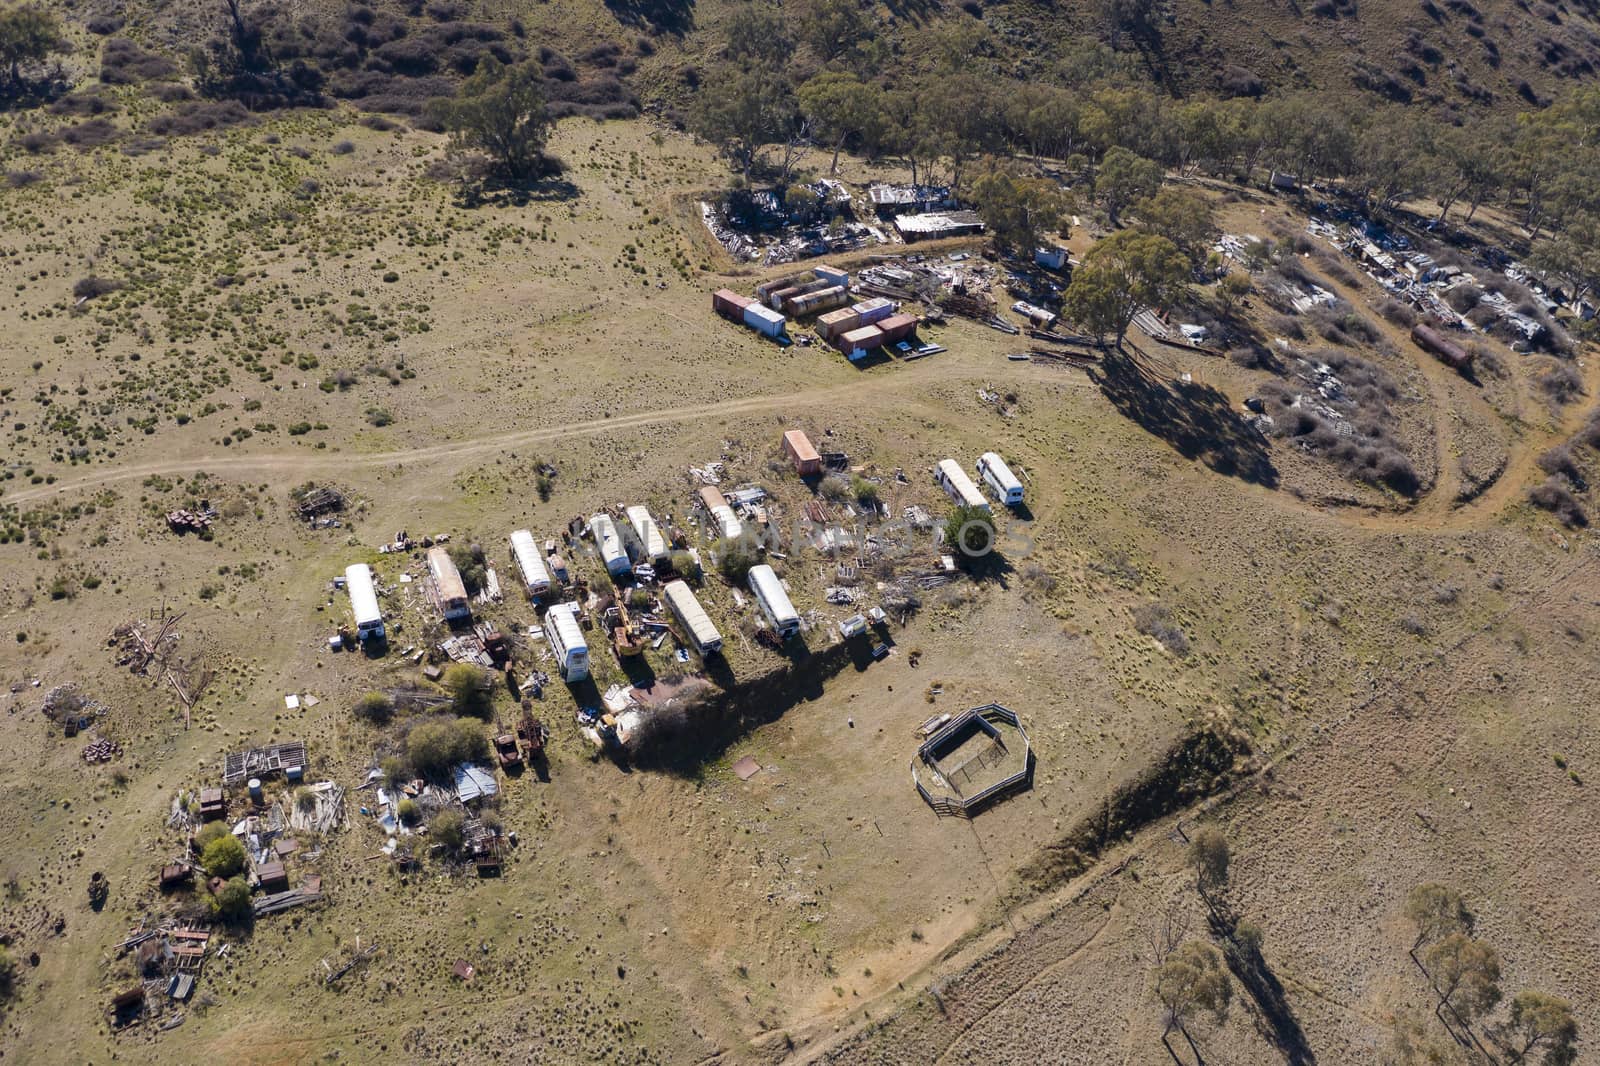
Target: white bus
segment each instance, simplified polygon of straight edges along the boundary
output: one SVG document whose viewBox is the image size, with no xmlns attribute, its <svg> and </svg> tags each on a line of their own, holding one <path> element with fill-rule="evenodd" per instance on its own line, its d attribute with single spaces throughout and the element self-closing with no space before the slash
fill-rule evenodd
<svg viewBox="0 0 1600 1066">
<path fill-rule="evenodd" d="M 513 558 L 521 574 L 527 594 L 531 597 L 537 597 L 549 593 L 552 586 L 550 575 L 545 565 L 531 531 L 517 530 L 510 533 L 510 545 Z"/>
<path fill-rule="evenodd" d="M 751 568 L 748 574 L 748 583 L 766 620 L 782 640 L 787 640 L 799 631 L 800 619 L 781 582 L 770 565 L 760 564 Z"/>
<path fill-rule="evenodd" d="M 687 632 L 702 656 L 721 650 L 723 641 L 720 634 L 688 585 L 683 580 L 673 580 L 663 587 L 663 599 Z"/>
<path fill-rule="evenodd" d="M 609 574 L 614 578 L 628 573 L 632 570 L 630 561 L 614 523 L 609 516 L 603 513 L 596 513 L 590 518 L 589 529 L 601 557 Z"/>
<path fill-rule="evenodd" d="M 347 567 L 345 573 L 346 586 L 356 622 L 358 639 L 364 642 L 373 640 L 382 641 L 386 636 L 371 569 L 368 565 L 357 563 Z"/>
<path fill-rule="evenodd" d="M 544 630 L 551 648 L 555 655 L 559 673 L 566 682 L 575 682 L 589 678 L 589 650 L 577 618 L 577 604 L 565 603 L 553 606 L 545 613 Z"/>
<path fill-rule="evenodd" d="M 1001 457 L 993 451 L 982 454 L 978 461 L 977 468 L 983 478 L 1005 505 L 1013 507 L 1022 504 L 1024 497 L 1024 489 L 1021 483 Z"/>
<path fill-rule="evenodd" d="M 940 461 L 935 470 L 935 479 L 957 506 L 967 506 L 987 512 L 991 510 L 989 503 L 959 464 L 954 459 L 945 459 Z"/>
<path fill-rule="evenodd" d="M 629 525 L 640 547 L 644 561 L 658 565 L 666 562 L 669 556 L 667 543 L 655 521 L 645 506 L 636 505 L 625 508 L 625 514 Z"/>
</svg>

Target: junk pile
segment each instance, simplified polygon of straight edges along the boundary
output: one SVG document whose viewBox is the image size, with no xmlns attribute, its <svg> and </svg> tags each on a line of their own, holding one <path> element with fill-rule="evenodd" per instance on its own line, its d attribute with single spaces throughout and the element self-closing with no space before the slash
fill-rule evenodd
<svg viewBox="0 0 1600 1066">
<path fill-rule="evenodd" d="M 82 755 L 85 762 L 91 764 L 107 763 L 122 754 L 122 749 L 119 743 L 103 738 L 98 738 L 89 743 L 83 750 Z"/>
<path fill-rule="evenodd" d="M 153 635 L 148 624 L 143 618 L 124 623 L 115 629 L 107 644 L 117 651 L 116 665 L 125 666 L 133 673 L 146 674 L 151 662 L 168 660 L 177 646 L 179 635 L 176 628 L 183 614 L 166 614 Z"/>
<path fill-rule="evenodd" d="M 109 708 L 81 693 L 72 684 L 65 684 L 56 687 L 47 692 L 39 709 L 48 719 L 62 728 L 65 736 L 72 737 L 90 728 L 96 721 L 109 713 Z M 85 759 L 89 758 L 86 750 Z"/>
<path fill-rule="evenodd" d="M 323 781 L 297 790 L 292 794 L 285 794 L 281 801 L 283 810 L 281 816 L 293 830 L 303 832 L 328 833 L 343 824 L 345 813 L 345 790 L 332 781 Z"/>
<path fill-rule="evenodd" d="M 216 510 L 204 505 L 200 511 L 182 509 L 169 512 L 166 516 L 166 521 L 170 530 L 180 536 L 189 533 L 201 534 L 210 530 L 213 520 L 219 514 Z"/>
<path fill-rule="evenodd" d="M 340 524 L 335 520 L 324 516 L 343 511 L 346 505 L 345 497 L 337 490 L 327 487 L 318 487 L 312 486 L 296 497 L 296 512 L 301 519 L 316 528 L 336 528 Z"/>
<path fill-rule="evenodd" d="M 717 205 L 703 200 L 699 204 L 702 220 L 708 231 L 737 260 L 777 265 L 812 257 L 857 250 L 870 244 L 888 244 L 894 239 L 886 228 L 856 220 L 849 191 L 842 183 L 827 178 L 790 189 L 791 194 L 804 189 L 812 194 L 809 206 L 792 210 L 789 203 L 772 190 L 737 191 Z"/>
</svg>

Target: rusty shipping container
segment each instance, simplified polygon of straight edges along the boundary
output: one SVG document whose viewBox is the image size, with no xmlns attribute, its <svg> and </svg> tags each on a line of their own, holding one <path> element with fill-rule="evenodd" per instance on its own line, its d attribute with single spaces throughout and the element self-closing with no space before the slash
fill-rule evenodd
<svg viewBox="0 0 1600 1066">
<path fill-rule="evenodd" d="M 806 434 L 800 430 L 796 429 L 785 432 L 782 439 L 784 449 L 795 467 L 797 473 L 803 477 L 821 473 L 821 458 Z"/>
<path fill-rule="evenodd" d="M 742 323 L 745 308 L 755 301 L 728 289 L 719 289 L 712 294 L 712 305 L 715 312 L 733 321 Z"/>
<path fill-rule="evenodd" d="M 840 335 L 838 346 L 850 360 L 860 359 L 884 343 L 884 333 L 875 325 L 866 325 Z"/>
<path fill-rule="evenodd" d="M 826 340 L 832 342 L 842 333 L 858 328 L 861 323 L 859 313 L 852 308 L 841 308 L 821 315 L 817 320 L 817 332 Z"/>
<path fill-rule="evenodd" d="M 883 343 L 890 344 L 900 341 L 914 333 L 919 323 L 915 316 L 905 313 L 899 313 L 885 318 L 876 324 L 883 335 Z"/>
<path fill-rule="evenodd" d="M 1419 323 L 1411 332 L 1412 339 L 1422 348 L 1432 354 L 1443 363 L 1462 373 L 1470 371 L 1473 362 L 1471 354 L 1453 341 L 1445 337 L 1429 326 Z"/>
</svg>

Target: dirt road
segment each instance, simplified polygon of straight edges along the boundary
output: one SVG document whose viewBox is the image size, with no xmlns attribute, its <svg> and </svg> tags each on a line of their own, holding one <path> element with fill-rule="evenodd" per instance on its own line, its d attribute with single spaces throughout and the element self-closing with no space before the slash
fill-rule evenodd
<svg viewBox="0 0 1600 1066">
<path fill-rule="evenodd" d="M 158 475 L 178 475 L 200 470 L 246 476 L 269 475 L 291 479 L 323 471 L 464 460 L 510 448 L 562 439 L 781 409 L 811 407 L 874 395 L 890 397 L 902 409 L 924 405 L 918 392 L 933 384 L 982 377 L 985 371 L 999 372 L 987 357 L 952 355 L 899 366 L 893 373 L 797 392 L 741 397 L 708 404 L 676 406 L 607 418 L 551 424 L 446 443 L 360 455 L 305 451 L 240 453 L 236 450 L 171 458 L 94 472 L 44 485 L 27 487 L 3 497 L 4 503 L 16 505 Z M 1336 509 L 1265 487 L 1236 482 L 1236 488 L 1256 495 L 1264 505 L 1313 515 L 1349 527 L 1369 530 L 1446 532 L 1486 525 L 1504 506 L 1521 498 L 1540 453 L 1574 433 L 1590 414 L 1591 407 L 1576 404 L 1564 411 L 1554 432 L 1529 434 L 1514 445 L 1503 473 L 1489 489 L 1466 504 L 1457 504 L 1458 482 L 1450 449 L 1448 409 L 1439 378 L 1444 370 L 1420 356 L 1442 422 L 1437 437 L 1440 475 L 1433 489 L 1413 505 L 1402 510 Z M 1600 387 L 1600 359 L 1584 368 L 1586 389 L 1592 396 Z M 1083 377 L 1039 368 L 1057 380 L 1092 387 Z M 1003 365 L 1017 369 L 1030 364 L 1016 363 Z"/>
<path fill-rule="evenodd" d="M 504 449 L 555 440 L 793 407 L 801 408 L 870 395 L 894 394 L 901 408 L 919 406 L 914 390 L 931 384 L 970 377 L 981 370 L 974 361 L 953 359 L 911 363 L 894 373 L 810 390 L 731 399 L 708 404 L 670 407 L 607 418 L 543 425 L 535 429 L 512 431 L 446 443 L 360 455 L 311 452 L 303 448 L 280 452 L 240 453 L 236 450 L 164 459 L 94 472 L 44 485 L 32 486 L 4 496 L 3 502 L 15 505 L 157 475 L 186 474 L 197 470 L 238 475 L 297 476 L 323 470 L 347 470 L 466 459 Z"/>
</svg>

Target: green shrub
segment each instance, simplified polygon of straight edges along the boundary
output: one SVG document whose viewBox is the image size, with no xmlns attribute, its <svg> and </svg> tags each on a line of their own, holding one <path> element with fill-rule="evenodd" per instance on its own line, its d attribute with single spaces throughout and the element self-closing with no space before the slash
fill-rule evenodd
<svg viewBox="0 0 1600 1066">
<path fill-rule="evenodd" d="M 453 708 L 457 714 L 486 720 L 492 709 L 492 680 L 481 668 L 465 663 L 456 663 L 447 668 L 442 678 L 442 684 L 451 695 Z"/>
<path fill-rule="evenodd" d="M 395 788 L 413 776 L 411 769 L 401 758 L 391 756 L 382 760 L 380 767 L 386 786 L 390 788 Z"/>
<path fill-rule="evenodd" d="M 376 724 L 386 723 L 392 717 L 394 710 L 393 700 L 383 692 L 371 691 L 358 698 L 352 710 L 358 718 Z"/>
<path fill-rule="evenodd" d="M 829 500 L 838 501 L 845 499 L 849 495 L 851 488 L 851 482 L 841 474 L 833 473 L 823 478 L 818 486 L 818 490 L 821 495 Z"/>
<path fill-rule="evenodd" d="M 408 798 L 400 801 L 397 805 L 396 812 L 400 821 L 407 825 L 414 825 L 420 816 L 420 809 L 414 800 Z"/>
<path fill-rule="evenodd" d="M 218 821 L 207 823 L 195 834 L 196 847 L 203 853 L 208 846 L 218 839 L 231 836 L 230 828 L 223 822 Z"/>
<path fill-rule="evenodd" d="M 435 817 L 428 827 L 430 835 L 435 841 L 443 844 L 452 855 L 459 850 L 464 842 L 463 826 L 464 817 L 459 811 L 446 810 Z"/>
<path fill-rule="evenodd" d="M 989 554 L 994 549 L 996 536 L 994 523 L 990 513 L 978 507 L 960 506 L 951 511 L 944 526 L 945 542 L 948 549 L 955 553 L 959 565 L 967 566 Z"/>
<path fill-rule="evenodd" d="M 714 546 L 719 570 L 728 581 L 735 584 L 745 584 L 750 569 L 761 561 L 759 552 L 752 538 L 742 537 L 732 540 L 725 538 L 718 541 Z"/>
<path fill-rule="evenodd" d="M 423 722 L 412 729 L 407 739 L 407 755 L 411 765 L 424 775 L 439 775 L 458 763 L 488 759 L 489 744 L 478 723 L 466 719 L 456 718 Z"/>
<path fill-rule="evenodd" d="M 232 833 L 214 840 L 203 849 L 201 861 L 202 865 L 210 876 L 227 878 L 237 874 L 245 867 L 246 853 L 243 845 Z"/>
<path fill-rule="evenodd" d="M 672 552 L 671 561 L 673 571 L 684 578 L 691 580 L 698 580 L 701 576 L 701 566 L 697 557 L 688 551 L 684 550 Z"/>
<path fill-rule="evenodd" d="M 250 886 L 243 877 L 235 876 L 227 880 L 210 899 L 210 905 L 214 915 L 222 921 L 236 923 L 242 921 L 252 913 L 252 894 Z"/>
</svg>

